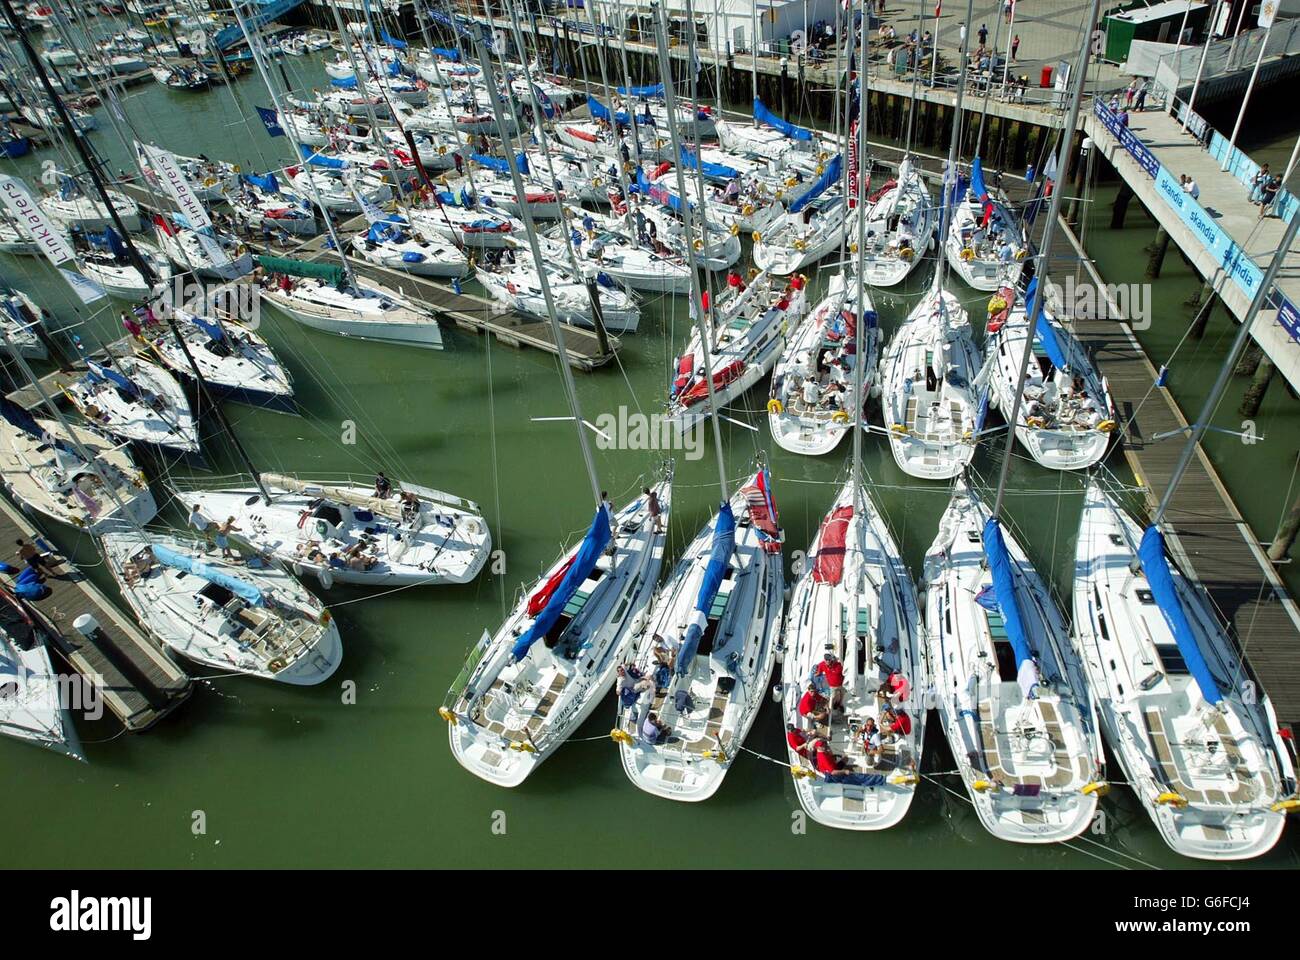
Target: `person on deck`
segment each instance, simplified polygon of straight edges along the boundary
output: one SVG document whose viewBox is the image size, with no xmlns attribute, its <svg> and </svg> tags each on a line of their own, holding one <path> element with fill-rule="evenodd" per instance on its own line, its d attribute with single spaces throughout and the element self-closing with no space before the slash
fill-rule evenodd
<svg viewBox="0 0 1300 960">
<path fill-rule="evenodd" d="M 641 727 L 641 737 L 647 744 L 656 745 L 665 741 L 670 733 L 669 725 L 660 720 L 654 713 L 650 713 Z"/>
<path fill-rule="evenodd" d="M 391 495 L 392 489 L 391 483 L 382 471 L 377 473 L 375 480 L 374 494 L 377 499 L 386 499 Z"/>
<path fill-rule="evenodd" d="M 649 515 L 653 521 L 654 525 L 654 530 L 657 534 L 662 531 L 662 518 L 661 520 L 662 509 L 658 499 L 657 493 L 648 487 L 644 487 L 642 492 L 647 498 L 647 507 Z"/>
<path fill-rule="evenodd" d="M 875 766 L 880 757 L 882 743 L 881 734 L 876 725 L 874 718 L 868 717 L 864 722 L 861 734 L 865 758 L 868 766 Z"/>
<path fill-rule="evenodd" d="M 817 724 L 825 724 L 829 717 L 826 699 L 818 694 L 815 685 L 810 683 L 799 701 L 798 708 L 799 714 Z"/>
<path fill-rule="evenodd" d="M 843 710 L 844 688 L 844 663 L 832 652 L 826 652 L 823 661 L 817 664 L 814 670 L 814 676 L 824 681 L 831 697 L 832 710 Z"/>
<path fill-rule="evenodd" d="M 794 723 L 786 723 L 786 738 L 789 748 L 799 756 L 805 759 L 810 759 L 809 753 L 813 746 L 807 733 L 800 729 Z"/>
</svg>

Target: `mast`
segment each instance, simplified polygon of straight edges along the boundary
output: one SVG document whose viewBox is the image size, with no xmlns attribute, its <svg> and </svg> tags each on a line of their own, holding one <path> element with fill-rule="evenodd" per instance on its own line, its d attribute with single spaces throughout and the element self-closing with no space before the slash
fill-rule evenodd
<svg viewBox="0 0 1300 960">
<path fill-rule="evenodd" d="M 34 51 L 25 28 L 17 18 L 10 0 L 0 0 L 1 5 L 46 93 L 71 139 L 83 164 L 108 212 L 133 264 L 151 291 L 158 282 L 158 278 L 147 261 L 139 252 L 122 222 L 119 212 L 109 196 L 98 165 L 94 162 L 80 129 L 71 121 L 61 97 L 55 92 L 42 63 Z M 209 393 L 206 382 L 173 318 L 168 310 L 164 318 L 187 363 L 204 399 L 216 415 L 222 429 L 230 438 L 232 443 L 268 504 L 271 499 L 247 453 L 220 405 Z"/>
<path fill-rule="evenodd" d="M 1037 272 L 1038 282 L 1035 303 L 1026 305 L 1033 310 L 1027 317 L 1026 339 L 1021 357 L 1017 386 L 1010 411 L 1007 416 L 1008 430 L 1003 460 L 1001 465 L 995 501 L 991 513 L 992 519 L 999 519 L 1011 460 L 1018 420 L 1022 403 L 1022 388 L 1032 353 L 1038 322 L 1047 294 L 1048 265 L 1050 261 L 1050 246 L 1065 191 L 1061 185 L 1067 181 L 1070 158 L 1088 66 L 1092 32 L 1098 17 L 1100 0 L 1091 0 L 1089 16 L 1083 31 L 1067 119 L 1062 131 L 1057 165 L 1058 179 L 1052 195 L 1041 244 L 1041 269 Z M 1280 264 L 1280 256 L 1274 260 Z"/>
<path fill-rule="evenodd" d="M 680 162 L 673 164 L 682 203 L 682 214 L 685 227 L 686 247 L 691 277 L 690 311 L 701 343 L 722 500 L 725 504 L 729 498 L 719 422 L 720 416 L 714 387 L 711 355 L 712 339 L 705 325 L 702 313 L 702 291 L 694 248 L 691 207 L 685 196 L 685 179 Z M 675 154 L 680 161 L 681 146 L 675 121 L 676 111 L 676 98 L 666 44 L 668 26 L 664 9 L 658 0 L 653 0 L 651 7 L 659 22 L 660 30 L 656 32 L 656 43 L 661 76 L 665 86 L 665 100 L 670 120 L 668 126 Z"/>
<path fill-rule="evenodd" d="M 954 189 L 960 180 L 957 167 L 962 120 L 962 113 L 967 64 L 966 53 L 971 31 L 966 28 L 965 37 L 959 44 L 958 56 L 960 61 L 958 84 L 955 98 L 953 122 L 946 170 L 942 179 L 942 191 L 937 249 L 938 253 L 935 274 L 935 288 L 941 290 L 947 259 L 944 253 L 950 217 L 949 178 L 951 176 Z M 973 0 L 967 0 L 966 18 L 968 27 L 973 14 Z M 946 315 L 940 300 L 941 311 Z M 957 199 L 955 195 L 951 200 L 955 203 Z"/>
<path fill-rule="evenodd" d="M 856 406 L 851 415 L 853 434 L 853 454 L 852 467 L 854 516 L 860 520 L 860 506 L 863 499 L 862 464 L 863 416 L 864 398 L 863 393 L 865 357 L 864 344 L 864 329 L 866 325 L 865 240 L 866 217 L 865 212 L 866 180 L 860 168 L 857 174 L 857 205 L 858 209 L 856 247 L 857 322 L 855 332 L 854 386 L 851 395 Z M 860 45 L 859 100 L 857 160 L 860 167 L 864 165 L 867 142 L 867 77 L 865 67 L 867 51 L 867 33 L 868 19 L 864 14 Z"/>
<path fill-rule="evenodd" d="M 532 214 L 527 204 L 522 203 L 521 212 L 553 335 L 558 346 L 561 377 L 574 422 L 585 466 L 598 509 L 602 501 L 601 490 L 571 370 L 569 366 L 563 332 L 557 316 L 548 278 L 544 267 Z M 483 72 L 494 117 L 502 136 L 502 141 L 514 188 L 520 198 L 526 194 L 519 169 L 509 128 L 504 122 L 504 113 L 490 57 L 481 36 L 474 36 L 473 41 Z"/>
<path fill-rule="evenodd" d="M 759 46 L 758 31 L 757 0 L 752 0 L 751 13 L 751 72 L 752 100 L 757 101 L 759 97 L 758 90 L 758 62 Z M 757 128 L 758 120 L 755 114 L 752 120 L 753 127 Z"/>
<path fill-rule="evenodd" d="M 918 0 L 918 5 L 916 36 L 916 42 L 912 57 L 912 84 L 909 105 L 907 132 L 905 143 L 905 156 L 910 155 L 911 151 L 918 85 L 919 69 L 919 58 L 921 42 L 925 0 Z M 937 51 L 937 37 L 935 39 Z"/>
<path fill-rule="evenodd" d="M 630 199 L 629 186 L 623 163 L 618 134 L 617 104 L 609 84 L 605 52 L 604 26 L 597 23 L 594 8 L 591 2 L 586 2 L 585 7 L 588 18 L 596 34 L 595 38 L 597 58 L 603 86 L 610 113 L 610 125 L 613 136 L 614 150 L 613 162 L 616 169 L 626 208 L 626 222 L 630 233 L 635 236 L 636 230 Z M 630 94 L 630 86 L 627 100 L 628 126 L 628 134 L 635 142 L 639 139 L 635 111 Z"/>
</svg>

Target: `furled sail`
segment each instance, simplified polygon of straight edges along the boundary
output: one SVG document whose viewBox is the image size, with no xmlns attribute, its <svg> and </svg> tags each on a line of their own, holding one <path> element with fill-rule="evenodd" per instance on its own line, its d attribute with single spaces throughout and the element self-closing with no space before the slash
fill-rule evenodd
<svg viewBox="0 0 1300 960">
<path fill-rule="evenodd" d="M 777 130 L 792 139 L 804 142 L 810 142 L 814 139 L 811 131 L 797 126 L 776 116 L 762 103 L 761 99 L 755 98 L 753 104 L 753 114 L 756 120 Z"/>
<path fill-rule="evenodd" d="M 1044 303 L 1035 302 L 1046 298 L 1037 297 L 1038 281 L 1036 277 L 1030 281 L 1026 291 L 1026 318 L 1032 317 L 1031 310 L 1038 310 L 1038 323 L 1036 329 L 1036 339 L 1056 369 L 1065 370 L 1070 367 L 1061 345 L 1053 323 L 1046 314 Z"/>
<path fill-rule="evenodd" d="M 1017 598 L 1012 566 L 999 521 L 991 516 L 985 523 L 983 534 L 983 548 L 993 580 L 994 594 L 1017 665 L 1017 681 L 1027 697 L 1034 697 L 1038 674 Z"/>
<path fill-rule="evenodd" d="M 1139 548 L 1139 558 L 1153 597 L 1172 633 L 1176 644 L 1189 673 L 1195 679 L 1204 699 L 1215 706 L 1224 698 L 1219 685 L 1205 660 L 1186 612 L 1169 567 L 1163 535 L 1153 524 L 1144 531 Z"/>
<path fill-rule="evenodd" d="M 269 273 L 275 273 L 284 275 L 327 280 L 337 285 L 343 282 L 345 275 L 342 267 L 327 264 L 310 262 L 289 258 L 265 256 L 256 257 L 257 264 Z"/>
<path fill-rule="evenodd" d="M 680 159 L 683 166 L 690 169 L 698 169 L 708 178 L 718 180 L 731 180 L 740 176 L 740 172 L 734 168 L 721 164 L 711 163 L 703 161 L 685 146 L 683 145 L 680 152 Z"/>
<path fill-rule="evenodd" d="M 593 569 L 611 538 L 610 516 L 603 504 L 598 509 L 587 533 L 565 575 L 529 628 L 514 644 L 511 654 L 513 660 L 518 661 L 524 657 L 533 643 L 539 638 L 545 636 L 558 621 L 571 598 Z"/>
<path fill-rule="evenodd" d="M 261 606 L 265 604 L 265 599 L 260 589 L 252 583 L 227 574 L 200 559 L 179 553 L 161 544 L 155 544 L 150 548 L 156 560 L 167 566 L 187 572 L 222 587 L 251 604 Z"/>
<path fill-rule="evenodd" d="M 831 186 L 840 180 L 842 167 L 842 155 L 837 155 L 825 167 L 821 175 L 808 190 L 793 202 L 788 209 L 788 213 L 798 213 L 811 202 L 819 197 Z"/>
<path fill-rule="evenodd" d="M 698 593 L 691 621 L 686 630 L 676 662 L 676 672 L 680 677 L 688 674 L 698 649 L 707 621 L 708 614 L 728 569 L 735 542 L 735 518 L 729 502 L 723 502 L 714 523 L 713 541 L 708 562 Z"/>
<path fill-rule="evenodd" d="M 812 575 L 815 583 L 840 584 L 843 575 L 847 533 L 853 514 L 853 505 L 846 505 L 836 509 L 823 523 L 818 550 Z"/>
</svg>

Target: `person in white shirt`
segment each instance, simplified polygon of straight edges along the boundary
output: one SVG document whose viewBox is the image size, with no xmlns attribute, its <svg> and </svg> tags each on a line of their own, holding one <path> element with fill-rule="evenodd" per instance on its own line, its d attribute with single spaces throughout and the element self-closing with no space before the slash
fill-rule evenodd
<svg viewBox="0 0 1300 960">
<path fill-rule="evenodd" d="M 810 407 L 815 407 L 820 399 L 821 394 L 820 387 L 814 378 L 808 378 L 804 383 L 802 389 L 802 395 L 805 404 Z"/>
</svg>

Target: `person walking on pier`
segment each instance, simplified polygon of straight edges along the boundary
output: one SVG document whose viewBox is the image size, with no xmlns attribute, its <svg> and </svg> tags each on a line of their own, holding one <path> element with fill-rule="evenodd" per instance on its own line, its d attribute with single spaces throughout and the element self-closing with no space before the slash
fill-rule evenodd
<svg viewBox="0 0 1300 960">
<path fill-rule="evenodd" d="M 1004 0 L 1003 7 L 1005 22 L 1009 25 L 1012 21 L 1014 9 L 1014 0 Z"/>
<path fill-rule="evenodd" d="M 1137 79 L 1133 78 L 1130 82 L 1125 93 L 1125 108 L 1132 108 L 1138 85 Z"/>
<path fill-rule="evenodd" d="M 988 33 L 987 25 L 982 23 L 978 31 L 979 47 L 984 47 L 987 45 Z"/>
<path fill-rule="evenodd" d="M 1262 195 L 1259 218 L 1262 219 L 1268 215 L 1269 209 L 1274 199 L 1280 188 L 1280 178 L 1271 175 L 1262 188 Z"/>
<path fill-rule="evenodd" d="M 1269 163 L 1264 163 L 1252 179 L 1251 184 L 1252 189 L 1249 197 L 1251 204 L 1259 204 L 1263 198 L 1263 187 L 1271 177 Z"/>
<path fill-rule="evenodd" d="M 1150 87 L 1149 82 L 1144 79 L 1139 84 L 1136 91 L 1134 109 L 1138 112 L 1144 111 L 1145 103 Z"/>
<path fill-rule="evenodd" d="M 1018 34 L 1015 34 L 1011 44 L 1011 58 L 1012 62 L 1016 62 L 1018 58 L 1018 51 L 1020 43 L 1020 39 Z"/>
</svg>

